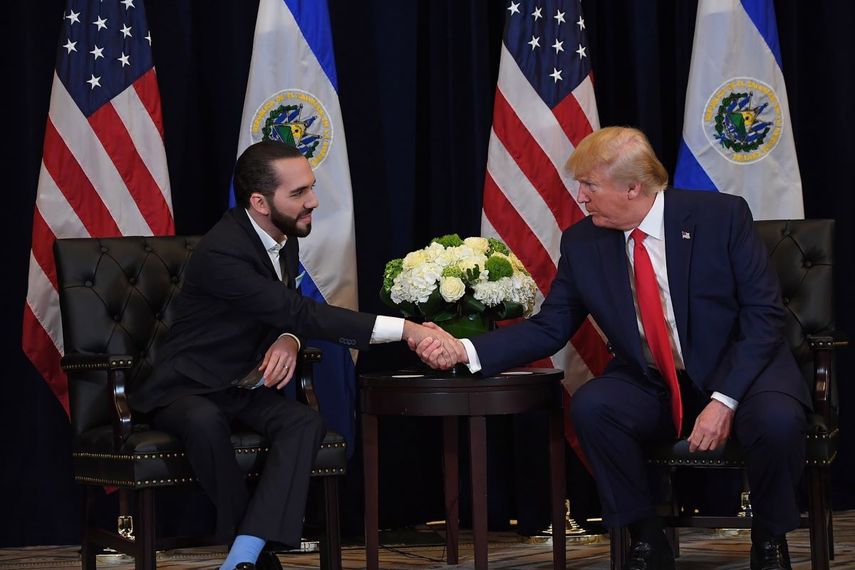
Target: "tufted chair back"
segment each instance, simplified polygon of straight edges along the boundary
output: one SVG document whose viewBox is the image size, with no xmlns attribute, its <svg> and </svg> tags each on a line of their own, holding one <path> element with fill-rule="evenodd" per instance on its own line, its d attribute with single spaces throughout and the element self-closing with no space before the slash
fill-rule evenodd
<svg viewBox="0 0 855 570">
<path fill-rule="evenodd" d="M 172 302 L 182 285 L 183 272 L 194 247 L 200 238 L 196 236 L 167 236 L 163 237 L 132 237 L 56 240 L 55 255 L 59 293 L 61 299 L 64 353 L 129 355 L 134 358 L 134 367 L 126 374 L 129 390 L 146 379 L 151 370 L 152 363 L 172 321 Z M 69 380 L 69 396 L 71 421 L 76 436 L 97 426 L 110 424 L 111 395 L 103 371 L 74 373 Z"/>
<path fill-rule="evenodd" d="M 813 219 L 809 220 L 776 220 L 755 222 L 756 231 L 769 250 L 770 260 L 781 284 L 782 301 L 787 311 L 787 320 L 783 335 L 791 348 L 811 393 L 815 393 L 814 354 L 808 340 L 810 336 L 834 329 L 833 276 L 833 242 L 834 220 Z M 837 414 L 837 393 L 832 391 L 830 403 L 834 421 Z"/>
</svg>

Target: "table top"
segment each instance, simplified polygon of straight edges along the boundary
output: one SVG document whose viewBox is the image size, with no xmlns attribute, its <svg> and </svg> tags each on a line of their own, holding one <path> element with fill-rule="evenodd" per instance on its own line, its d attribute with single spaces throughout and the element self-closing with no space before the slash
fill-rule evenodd
<svg viewBox="0 0 855 570">
<path fill-rule="evenodd" d="M 375 415 L 459 416 L 511 414 L 537 410 L 560 409 L 562 402 L 560 381 L 563 377 L 563 371 L 556 369 L 542 369 L 514 369 L 489 377 L 467 374 L 456 375 L 446 371 L 406 370 L 363 374 L 359 375 L 360 395 L 360 408 L 363 413 Z"/>
</svg>

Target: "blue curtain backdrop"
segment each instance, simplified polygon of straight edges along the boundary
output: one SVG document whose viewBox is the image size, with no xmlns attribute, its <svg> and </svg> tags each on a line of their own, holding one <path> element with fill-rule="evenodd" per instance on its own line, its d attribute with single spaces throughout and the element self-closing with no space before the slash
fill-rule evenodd
<svg viewBox="0 0 855 570">
<path fill-rule="evenodd" d="M 491 0 L 330 1 L 342 111 L 346 125 L 355 207 L 361 309 L 387 313 L 376 296 L 385 261 L 425 244 L 432 236 L 453 231 L 471 235 L 478 232 L 484 171 L 505 5 Z M 7 189 L 4 195 L 2 264 L 7 275 L 3 296 L 0 345 L 4 367 L 0 413 L 3 461 L 0 470 L 0 546 L 77 543 L 80 494 L 71 481 L 70 432 L 64 412 L 19 349 L 34 198 L 63 0 L 9 1 L 0 29 L 5 86 L 3 170 Z M 226 209 L 255 24 L 257 2 L 150 0 L 146 2 L 161 93 L 177 232 L 202 234 Z M 846 252 L 855 249 L 855 200 L 847 163 L 855 153 L 855 139 L 849 134 L 855 113 L 849 100 L 855 89 L 855 76 L 837 63 L 855 60 L 855 47 L 849 37 L 855 24 L 855 5 L 846 2 L 810 3 L 776 1 L 783 62 L 803 183 L 806 216 L 837 218 L 837 326 L 855 335 L 855 301 L 847 286 L 855 280 L 855 266 Z M 585 5 L 601 124 L 633 124 L 643 129 L 672 173 L 680 139 L 696 2 L 600 0 Z M 427 420 L 384 420 L 381 427 L 382 525 L 413 524 L 442 516 L 438 424 Z M 521 468 L 545 460 L 545 451 L 529 450 L 531 457 L 518 456 L 543 428 L 542 418 L 532 417 L 513 422 L 497 421 L 490 424 L 491 524 L 496 529 L 512 516 L 533 527 L 544 518 L 540 479 L 547 470 Z M 855 489 L 847 482 L 855 467 L 855 442 L 845 437 L 834 471 L 834 508 L 855 508 Z M 357 535 L 361 514 L 361 456 L 357 448 L 342 496 L 347 529 Z M 358 370 L 379 370 L 414 364 L 413 358 L 400 346 L 383 346 L 362 354 Z M 160 521 L 185 529 L 205 518 L 206 500 L 194 495 L 192 508 L 172 511 Z M 570 494 L 581 513 L 595 512 L 590 483 L 571 465 Z M 855 433 L 855 387 L 847 381 L 840 382 L 842 430 Z M 855 369 L 853 351 L 840 354 L 838 374 L 845 380 Z M 110 518 L 110 498 L 105 500 L 104 519 Z"/>
</svg>

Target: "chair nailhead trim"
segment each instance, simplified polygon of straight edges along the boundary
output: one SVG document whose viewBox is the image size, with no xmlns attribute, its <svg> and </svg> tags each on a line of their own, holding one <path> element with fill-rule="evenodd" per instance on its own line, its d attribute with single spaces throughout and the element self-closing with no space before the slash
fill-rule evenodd
<svg viewBox="0 0 855 570">
<path fill-rule="evenodd" d="M 147 453 L 141 454 L 92 453 L 90 452 L 74 452 L 72 457 L 81 458 L 112 459 L 117 460 L 133 461 L 163 459 L 171 459 L 187 456 L 184 452 Z M 239 454 L 247 454 L 265 452 L 269 452 L 270 447 L 254 447 L 250 448 L 238 448 L 234 451 Z M 321 449 L 326 449 L 345 448 L 346 444 L 342 442 L 340 443 L 325 443 L 321 445 Z"/>
<path fill-rule="evenodd" d="M 192 483 L 197 481 L 197 477 L 189 477 L 147 480 L 135 481 L 98 478 L 77 475 L 74 480 L 79 483 L 88 484 L 118 486 L 137 488 L 152 486 L 162 486 Z M 246 475 L 247 478 L 255 478 L 259 477 L 260 473 L 256 472 L 251 472 Z"/>
<path fill-rule="evenodd" d="M 110 454 L 83 452 L 74 452 L 72 457 L 81 458 L 87 458 L 108 459 L 134 461 L 142 460 L 167 459 L 185 457 L 185 452 L 179 452 L 154 453 L 148 454 Z"/>
<path fill-rule="evenodd" d="M 322 468 L 318 469 L 313 469 L 311 472 L 312 475 L 330 475 L 345 474 L 347 470 L 340 468 Z"/>
</svg>

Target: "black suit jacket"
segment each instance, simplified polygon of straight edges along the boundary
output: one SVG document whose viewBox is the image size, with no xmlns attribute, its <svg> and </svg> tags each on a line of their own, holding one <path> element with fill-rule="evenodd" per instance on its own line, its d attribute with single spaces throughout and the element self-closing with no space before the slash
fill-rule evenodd
<svg viewBox="0 0 855 570">
<path fill-rule="evenodd" d="M 243 208 L 235 208 L 226 212 L 223 217 L 200 241 L 188 263 L 182 290 L 171 306 L 174 311 L 169 336 L 154 356 L 155 366 L 149 377 L 131 390 L 130 401 L 133 408 L 145 412 L 170 403 L 183 395 L 205 393 L 222 390 L 257 366 L 272 343 L 283 332 L 336 342 L 352 348 L 367 349 L 376 317 L 316 302 L 302 297 L 293 287 L 298 261 L 298 239 L 289 238 L 284 249 L 290 287 L 279 280 L 268 255 Z"/>
<path fill-rule="evenodd" d="M 684 363 L 692 380 L 708 394 L 716 391 L 740 401 L 759 391 L 779 391 L 790 395 L 810 407 L 808 388 L 781 333 L 785 317 L 778 281 L 769 263 L 767 251 L 755 233 L 749 208 L 742 198 L 715 192 L 683 191 L 671 188 L 664 193 L 664 216 L 668 279 Z M 487 375 L 552 354 L 564 346 L 588 314 L 592 315 L 614 349 L 615 356 L 608 369 L 619 368 L 654 389 L 648 365 L 644 358 L 632 295 L 624 232 L 594 226 L 589 217 L 570 227 L 561 238 L 561 255 L 555 279 L 539 313 L 525 322 L 471 339 Z"/>
</svg>

